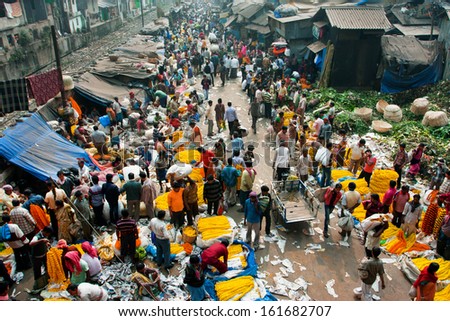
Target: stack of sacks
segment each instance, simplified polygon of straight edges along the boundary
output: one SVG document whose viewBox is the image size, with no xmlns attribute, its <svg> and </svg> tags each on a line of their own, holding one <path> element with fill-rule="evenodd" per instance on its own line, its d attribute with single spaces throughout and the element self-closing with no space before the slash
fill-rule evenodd
<svg viewBox="0 0 450 321">
<path fill-rule="evenodd" d="M 331 176 L 333 181 L 336 182 L 343 178 L 348 177 L 353 177 L 353 173 L 347 170 L 334 169 L 333 171 L 332 169 Z"/>
<path fill-rule="evenodd" d="M 199 234 L 197 237 L 197 245 L 201 248 L 206 248 L 217 242 L 220 238 L 224 238 L 229 239 L 231 244 L 233 240 L 233 227 L 237 226 L 232 218 L 222 215 L 224 216 L 201 217 L 198 219 L 197 226 L 197 230 Z"/>
<path fill-rule="evenodd" d="M 370 189 L 371 193 L 382 194 L 386 193 L 386 192 L 389 188 L 389 184 L 391 180 L 397 181 L 398 177 L 398 175 L 395 171 L 391 170 L 382 170 L 376 169 L 373 173 L 370 180 Z"/>
</svg>

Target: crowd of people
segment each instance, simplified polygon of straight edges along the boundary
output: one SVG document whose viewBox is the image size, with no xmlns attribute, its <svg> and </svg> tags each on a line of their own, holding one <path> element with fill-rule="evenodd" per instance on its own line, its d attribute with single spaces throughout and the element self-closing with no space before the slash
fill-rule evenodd
<svg viewBox="0 0 450 321">
<path fill-rule="evenodd" d="M 94 235 L 108 226 L 114 230 L 120 243 L 120 260 L 130 259 L 137 264 L 132 279 L 138 286 L 138 298 L 158 300 L 164 297 L 164 289 L 159 276 L 161 270 L 150 268 L 135 258 L 138 222 L 141 217 L 140 204 L 145 204 L 145 217 L 149 219 L 153 242 L 157 249 L 155 260 L 159 268 L 171 269 L 169 236 L 166 227 L 167 212 L 155 209 L 154 203 L 159 194 L 167 191 L 168 214 L 175 229 L 192 226 L 199 213 L 198 185 L 195 180 L 185 176 L 178 178 L 167 171 L 176 162 L 175 155 L 182 148 L 197 150 L 201 159 L 192 165 L 203 167 L 203 201 L 207 204 L 206 215 L 221 215 L 224 210 L 240 205 L 236 210 L 243 213 L 247 231 L 245 240 L 255 251 L 259 249 L 260 231 L 263 225 L 266 236 L 272 237 L 271 228 L 272 197 L 267 183 L 255 189 L 255 145 L 245 143 L 249 132 L 243 126 L 235 104 L 218 97 L 213 102 L 210 89 L 216 85 L 226 86 L 228 81 L 241 75 L 241 87 L 248 97 L 248 115 L 251 120 L 251 129 L 256 135 L 258 119 L 265 118 L 270 125 L 265 141 L 275 149 L 271 159 L 274 180 L 282 181 L 294 176 L 306 184 L 314 184 L 327 189 L 324 196 L 324 237 L 329 238 L 330 214 L 337 205 L 351 214 L 362 202 L 367 218 L 376 213 L 393 213 L 392 223 L 408 234 L 415 233 L 423 208 L 418 193 L 410 199 L 409 188 L 402 176 L 407 166 L 409 179 L 414 179 L 420 169 L 420 159 L 425 156 L 425 144 L 421 144 L 408 155 L 402 142 L 392 161 L 392 166 L 399 175 L 398 180 L 390 182 L 390 188 L 381 200 L 378 193 L 363 201 L 354 183 L 348 184 L 348 191 L 343 192 L 341 183 L 332 184 L 331 174 L 332 168 L 345 168 L 370 184 L 377 160 L 363 138 L 351 144 L 344 129 L 337 130 L 335 102 L 331 101 L 324 106 L 316 106 L 307 98 L 314 79 L 314 69 L 287 47 L 283 54 L 276 55 L 254 39 L 240 41 L 218 23 L 218 18 L 199 2 L 194 2 L 192 10 L 182 13 L 179 21 L 161 33 L 159 39 L 165 43 L 165 59 L 159 64 L 156 78 L 149 82 L 142 102 L 130 91 L 128 106 L 122 106 L 117 97 L 106 110 L 110 123 L 110 131 L 104 132 L 96 125 L 91 133 L 86 128 L 87 121 L 81 120 L 72 138 L 79 146 L 88 147 L 91 143 L 100 155 L 108 155 L 113 148 L 124 148 L 121 138 L 131 130 L 145 139 L 145 144 L 135 150 L 134 160 L 122 160 L 119 156 L 112 161 L 114 172 L 106 174 L 104 183 L 81 158 L 75 172 L 58 171 L 56 180 L 47 182 L 48 191 L 44 195 L 34 194 L 29 188 L 19 194 L 9 185 L 4 186 L 1 238 L 13 249 L 18 272 L 33 267 L 36 289 L 40 284 L 45 257 L 53 238 L 62 252 L 64 272 L 71 283 L 67 291 L 83 300 L 98 301 L 107 300 L 107 293 L 94 282 L 102 268 L 96 250 L 91 244 Z M 212 265 L 221 273 L 227 272 L 228 240 L 222 240 L 197 255 L 192 255 L 186 268 L 184 280 L 192 300 L 203 300 L 209 297 L 204 288 L 205 270 Z M 384 288 L 383 268 L 378 257 L 380 236 L 387 226 L 387 222 L 365 234 L 362 241 L 369 259 L 368 276 L 362 277 L 364 298 L 371 299 L 370 289 L 378 273 Z M 450 209 L 450 172 L 440 159 L 429 187 L 439 191 L 436 200 Z M 433 265 L 424 270 L 414 285 L 417 290 L 417 300 L 432 299 L 432 287 L 426 284 L 436 282 L 434 274 L 439 267 Z M 439 237 L 442 255 L 450 245 L 450 216 L 446 216 Z M 4 278 L 0 290 L 0 298 L 4 298 L 8 288 L 13 282 L 0 262 L 0 272 Z M 196 85 L 201 87 L 184 95 L 176 88 Z M 352 230 L 342 229 L 341 234 L 346 242 Z M 83 256 L 74 244 L 83 239 Z M 121 207 L 120 195 L 126 195 L 126 210 Z M 202 117 L 208 128 L 205 136 L 200 126 Z M 314 110 L 315 119 L 310 120 L 306 114 Z M 183 135 L 175 140 L 175 133 L 181 128 Z M 119 189 L 116 183 L 117 177 L 124 182 Z M 152 138 L 148 139 L 145 133 L 152 130 Z M 147 116 L 151 114 L 155 115 L 149 124 Z M 225 131 L 225 137 L 216 136 Z M 123 125 L 128 117 L 128 127 Z"/>
</svg>

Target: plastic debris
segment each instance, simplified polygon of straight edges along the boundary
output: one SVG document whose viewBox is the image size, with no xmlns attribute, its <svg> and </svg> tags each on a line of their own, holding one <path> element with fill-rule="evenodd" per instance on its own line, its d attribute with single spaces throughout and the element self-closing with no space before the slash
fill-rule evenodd
<svg viewBox="0 0 450 321">
<path fill-rule="evenodd" d="M 277 244 L 281 252 L 282 253 L 284 254 L 285 252 L 286 240 L 282 239 L 278 239 L 280 240 L 277 243 Z"/>
<path fill-rule="evenodd" d="M 289 273 L 295 273 L 295 271 L 294 271 L 292 262 L 288 259 L 284 259 L 282 262 L 282 263 L 286 268 Z"/>
<path fill-rule="evenodd" d="M 335 298 L 339 297 L 338 296 L 335 291 L 333 287 L 335 285 L 335 281 L 336 280 L 333 279 L 329 280 L 326 284 L 326 288 L 328 293 Z"/>
<path fill-rule="evenodd" d="M 302 277 L 300 277 L 298 278 L 293 282 L 299 285 L 301 287 L 298 289 L 305 291 L 307 290 L 308 286 L 309 282 L 308 284 Z"/>
<path fill-rule="evenodd" d="M 291 290 L 297 291 L 300 289 L 301 285 L 297 284 L 298 283 L 291 282 L 285 279 L 278 274 L 273 278 L 276 285 L 279 286 L 283 286 Z"/>
</svg>

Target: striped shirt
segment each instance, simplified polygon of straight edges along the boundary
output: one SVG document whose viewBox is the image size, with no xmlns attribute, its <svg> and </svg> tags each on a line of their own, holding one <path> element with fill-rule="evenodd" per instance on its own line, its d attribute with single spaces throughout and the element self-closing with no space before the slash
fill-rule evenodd
<svg viewBox="0 0 450 321">
<path fill-rule="evenodd" d="M 121 236 L 128 235 L 132 233 L 138 234 L 137 230 L 137 226 L 135 220 L 130 218 L 125 218 L 127 219 L 122 219 L 117 222 L 116 227 L 116 232 L 119 232 Z"/>
<path fill-rule="evenodd" d="M 30 213 L 25 208 L 18 206 L 12 209 L 10 213 L 11 219 L 13 223 L 18 225 L 25 235 L 29 234 L 29 233 L 33 232 L 36 225 L 36 222 Z"/>
</svg>

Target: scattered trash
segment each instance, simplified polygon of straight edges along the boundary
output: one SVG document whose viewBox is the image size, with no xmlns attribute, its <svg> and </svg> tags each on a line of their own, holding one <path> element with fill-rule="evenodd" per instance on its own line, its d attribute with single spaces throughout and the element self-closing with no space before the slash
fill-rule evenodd
<svg viewBox="0 0 450 321">
<path fill-rule="evenodd" d="M 288 259 L 284 259 L 282 262 L 282 263 L 286 268 L 289 273 L 295 273 L 295 271 L 294 271 L 292 262 Z"/>
<path fill-rule="evenodd" d="M 24 273 L 22 272 L 17 272 L 12 278 L 14 282 L 15 280 L 16 284 L 19 284 L 22 279 L 23 281 L 24 275 Z"/>
<path fill-rule="evenodd" d="M 308 283 L 301 277 L 298 278 L 293 282 L 299 285 L 301 287 L 298 289 L 305 291 L 307 290 L 309 284 L 310 286 L 310 283 Z"/>
<path fill-rule="evenodd" d="M 306 246 L 306 249 L 312 251 L 317 251 L 322 250 L 322 246 L 319 244 L 308 243 Z"/>
<path fill-rule="evenodd" d="M 283 277 L 288 277 L 289 275 L 289 274 L 286 268 L 285 267 L 281 267 L 279 268 Z"/>
<path fill-rule="evenodd" d="M 279 286 L 283 286 L 291 290 L 298 291 L 301 287 L 302 286 L 296 283 L 292 282 L 291 282 L 285 279 L 278 274 L 273 278 L 276 285 Z"/>
<path fill-rule="evenodd" d="M 349 273 L 347 272 L 346 271 L 345 276 L 346 278 L 350 277 Z"/>
<path fill-rule="evenodd" d="M 339 241 L 339 245 L 345 247 L 350 248 L 350 244 L 348 242 L 344 241 Z"/>
<path fill-rule="evenodd" d="M 285 253 L 286 240 L 280 239 L 277 243 L 277 244 L 280 249 L 281 253 L 285 254 L 283 253 Z"/>
<path fill-rule="evenodd" d="M 317 227 L 313 228 L 313 229 L 317 234 L 322 235 L 323 234 L 323 230 L 321 228 Z"/>
<path fill-rule="evenodd" d="M 333 287 L 335 285 L 335 281 L 336 280 L 333 279 L 329 280 L 326 284 L 326 288 L 328 293 L 335 298 L 339 297 L 338 296 L 335 291 Z"/>
</svg>

